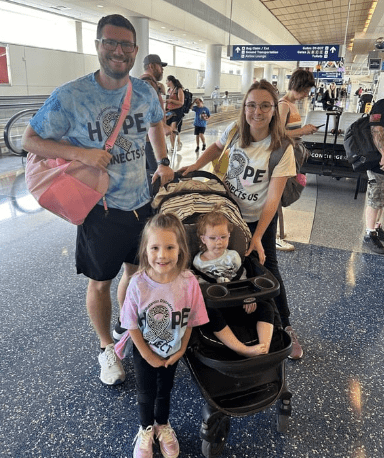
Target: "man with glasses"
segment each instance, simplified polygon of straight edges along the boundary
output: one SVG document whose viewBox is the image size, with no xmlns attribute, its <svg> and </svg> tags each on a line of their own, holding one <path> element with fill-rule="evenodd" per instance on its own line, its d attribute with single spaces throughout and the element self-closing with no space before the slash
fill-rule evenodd
<svg viewBox="0 0 384 458">
<path fill-rule="evenodd" d="M 160 177 L 163 184 L 173 179 L 173 172 L 169 167 L 162 121 L 164 114 L 155 91 L 145 82 L 129 76 L 138 51 L 135 28 L 127 19 L 120 15 L 108 15 L 98 22 L 96 44 L 100 67 L 97 71 L 57 88 L 30 122 L 23 137 L 23 148 L 40 156 L 76 160 L 108 172 L 110 181 L 106 196 L 108 215 L 102 205 L 96 205 L 86 219 L 83 225 L 78 227 L 76 253 L 77 273 L 82 273 L 89 278 L 86 302 L 88 313 L 100 341 L 99 362 L 101 366 L 100 379 L 104 384 L 113 385 L 124 382 L 125 374 L 121 362 L 116 356 L 110 330 L 112 307 L 110 286 L 124 264 L 124 272 L 118 286 L 118 301 L 122 306 L 130 276 L 137 269 L 134 265 L 141 230 L 150 212 L 150 195 L 145 163 L 145 144 L 147 133 L 151 141 L 159 165 L 153 179 Z M 130 108 L 114 146 L 109 153 L 104 149 L 105 143 L 112 132 L 119 115 L 129 81 L 133 84 Z"/>
</svg>

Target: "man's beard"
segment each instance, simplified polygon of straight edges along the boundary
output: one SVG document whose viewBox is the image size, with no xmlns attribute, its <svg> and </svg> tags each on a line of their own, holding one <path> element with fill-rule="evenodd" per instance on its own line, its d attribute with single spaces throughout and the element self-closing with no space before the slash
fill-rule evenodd
<svg viewBox="0 0 384 458">
<path fill-rule="evenodd" d="M 126 65 L 126 69 L 122 71 L 114 71 L 109 64 L 109 60 L 107 57 L 103 57 L 105 58 L 100 59 L 100 64 L 104 71 L 106 75 L 116 80 L 120 80 L 125 78 L 128 75 L 134 64 L 134 59 L 129 58 L 125 61 Z"/>
</svg>

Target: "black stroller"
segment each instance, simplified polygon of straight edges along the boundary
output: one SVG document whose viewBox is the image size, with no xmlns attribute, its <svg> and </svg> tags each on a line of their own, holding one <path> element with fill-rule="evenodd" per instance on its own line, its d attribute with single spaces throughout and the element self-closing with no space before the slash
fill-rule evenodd
<svg viewBox="0 0 384 458">
<path fill-rule="evenodd" d="M 273 297 L 279 294 L 279 284 L 272 274 L 257 262 L 257 256 L 253 255 L 244 259 L 244 266 L 247 272 L 247 279 L 222 284 L 212 283 L 200 284 L 207 307 L 225 307 L 237 305 L 241 306 L 246 302 L 257 302 L 259 308 L 265 300 L 273 303 L 276 318 L 270 353 L 250 358 L 243 357 L 224 346 L 217 338 L 202 327 L 194 329 L 184 359 L 206 402 L 202 410 L 202 424 L 200 428 L 203 455 L 208 458 L 220 455 L 224 447 L 230 428 L 230 418 L 252 415 L 267 408 L 273 404 L 277 404 L 276 426 L 279 432 L 285 432 L 288 427 L 288 421 L 291 414 L 291 394 L 287 389 L 285 379 L 285 360 L 291 352 L 292 345 L 289 335 L 283 330 Z M 237 205 L 228 195 L 223 184 L 214 174 L 198 171 L 189 175 L 187 181 L 179 181 L 179 177 L 156 195 L 153 205 L 160 212 L 175 212 L 182 221 L 187 233 L 190 250 L 193 257 L 198 251 L 198 242 L 196 234 L 196 221 L 200 214 L 210 211 L 216 203 L 221 202 L 221 209 L 234 225 L 229 248 L 245 253 L 251 235 L 246 224 L 242 219 Z M 237 329 L 235 335 L 245 343 L 252 345 L 257 343 L 257 333 L 254 327 Z M 198 179 L 203 177 L 210 180 L 204 182 Z"/>
</svg>

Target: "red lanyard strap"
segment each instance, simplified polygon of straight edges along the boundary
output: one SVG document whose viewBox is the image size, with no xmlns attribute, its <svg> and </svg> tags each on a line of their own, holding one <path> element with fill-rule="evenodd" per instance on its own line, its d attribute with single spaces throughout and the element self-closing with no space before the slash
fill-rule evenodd
<svg viewBox="0 0 384 458">
<path fill-rule="evenodd" d="M 121 127 L 130 108 L 132 91 L 132 84 L 130 79 L 128 82 L 127 91 L 121 108 L 121 112 L 118 120 L 111 135 L 108 139 L 105 144 L 105 149 L 110 152 L 116 140 Z"/>
</svg>

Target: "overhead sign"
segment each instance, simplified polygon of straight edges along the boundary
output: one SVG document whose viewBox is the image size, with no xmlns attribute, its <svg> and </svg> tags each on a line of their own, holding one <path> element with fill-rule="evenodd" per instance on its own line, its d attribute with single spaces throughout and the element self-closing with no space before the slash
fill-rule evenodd
<svg viewBox="0 0 384 458">
<path fill-rule="evenodd" d="M 380 70 L 381 68 L 381 59 L 379 58 L 369 58 L 369 66 L 368 64 L 369 70 Z"/>
<path fill-rule="evenodd" d="M 232 50 L 231 60 L 265 61 L 335 61 L 339 60 L 339 45 L 233 45 Z"/>
<path fill-rule="evenodd" d="M 316 78 L 321 79 L 333 79 L 331 80 L 339 79 L 343 79 L 343 72 L 339 71 L 340 72 L 313 72 L 313 76 Z"/>
</svg>

